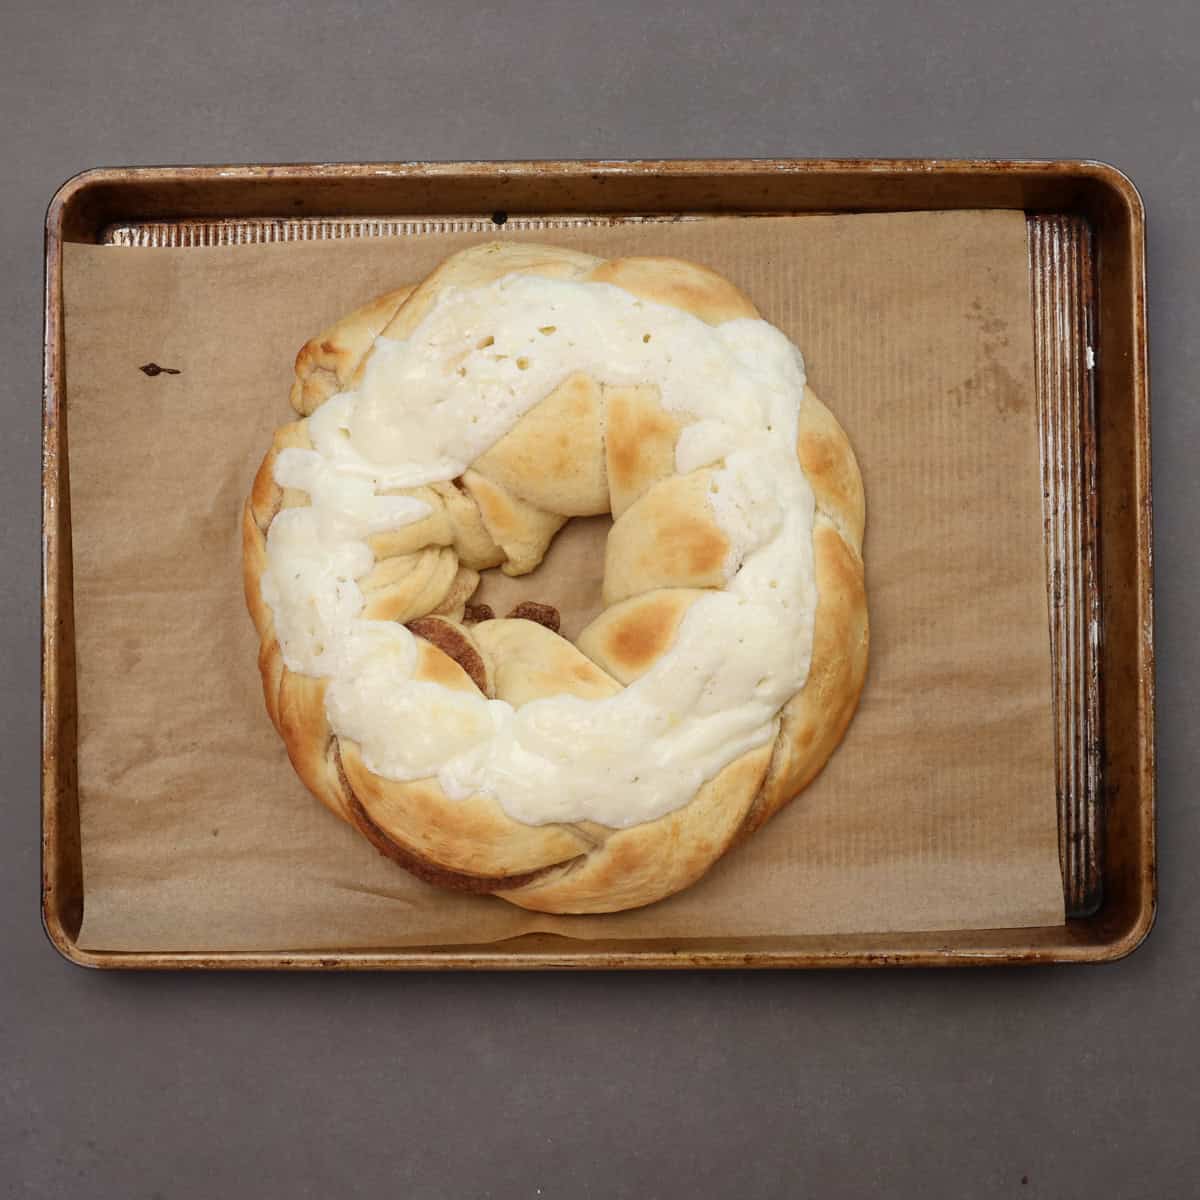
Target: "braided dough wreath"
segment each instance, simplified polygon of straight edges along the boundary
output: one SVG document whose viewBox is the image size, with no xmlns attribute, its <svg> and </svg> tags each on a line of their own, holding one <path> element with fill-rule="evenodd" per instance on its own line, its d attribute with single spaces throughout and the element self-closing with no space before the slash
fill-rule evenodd
<svg viewBox="0 0 1200 1200">
<path fill-rule="evenodd" d="M 300 351 L 290 402 L 302 419 L 279 429 L 254 481 L 243 519 L 245 593 L 261 642 L 259 661 L 267 708 L 299 776 L 314 795 L 396 862 L 426 880 L 549 912 L 607 912 L 645 905 L 686 887 L 806 786 L 833 753 L 855 709 L 866 670 L 868 636 L 862 553 L 864 501 L 858 465 L 842 428 L 805 384 L 801 356 L 736 287 L 704 267 L 668 258 L 602 259 L 553 247 L 489 243 L 452 256 L 419 285 L 388 293 L 343 319 Z M 528 604 L 501 620 L 469 603 L 483 569 L 516 575 L 532 570 L 569 517 L 611 512 L 601 613 L 572 643 L 558 634 L 554 611 Z"/>
</svg>

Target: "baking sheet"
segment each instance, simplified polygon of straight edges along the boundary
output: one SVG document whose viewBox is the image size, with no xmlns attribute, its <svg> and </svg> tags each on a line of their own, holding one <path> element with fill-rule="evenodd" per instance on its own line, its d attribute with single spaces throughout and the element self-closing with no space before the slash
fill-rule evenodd
<svg viewBox="0 0 1200 1200">
<path fill-rule="evenodd" d="M 421 275 L 452 249 L 479 241 L 479 234 L 440 234 L 371 242 L 146 251 L 67 245 L 63 250 L 80 713 L 80 780 L 85 906 L 80 944 L 87 949 L 329 949 L 482 942 L 542 929 L 578 937 L 669 938 L 1002 927 L 1061 923 L 1062 895 L 1056 844 L 1050 679 L 1024 215 L 962 212 L 821 217 L 711 219 L 674 224 L 502 234 L 612 253 L 671 253 L 705 262 L 733 278 L 804 349 L 813 385 L 847 427 L 863 467 L 868 496 L 867 560 L 873 659 L 861 710 L 832 764 L 796 803 L 689 892 L 641 912 L 602 918 L 550 918 L 434 890 L 401 873 L 311 800 L 295 779 L 263 710 L 254 663 L 255 637 L 241 606 L 237 521 L 241 500 L 273 427 L 285 419 L 290 360 L 303 339 L 382 289 Z M 535 596 L 582 608 L 600 567 L 586 527 L 553 553 Z M 181 373 L 144 375 L 149 361 Z"/>
</svg>

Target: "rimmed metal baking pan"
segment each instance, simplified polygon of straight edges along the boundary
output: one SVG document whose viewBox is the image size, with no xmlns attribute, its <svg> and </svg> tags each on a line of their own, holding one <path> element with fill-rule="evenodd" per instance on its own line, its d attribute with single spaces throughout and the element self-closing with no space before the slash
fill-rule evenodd
<svg viewBox="0 0 1200 1200">
<path fill-rule="evenodd" d="M 344 164 L 107 169 L 85 172 L 62 185 L 47 212 L 43 469 L 43 920 L 52 943 L 73 962 L 103 967 L 352 968 L 606 968 L 950 965 L 1113 960 L 1136 949 L 1152 925 L 1155 910 L 1154 707 L 1150 469 L 1143 208 L 1133 184 L 1114 167 L 1086 161 L 802 160 L 705 160 L 691 161 Z M 507 220 L 531 228 L 713 214 L 922 211 L 990 208 L 1021 209 L 1027 213 L 1054 693 L 1059 824 L 1067 923 L 1056 928 L 873 935 L 839 935 L 670 943 L 574 942 L 537 934 L 489 946 L 343 952 L 90 952 L 76 943 L 85 902 L 79 835 L 69 469 L 63 393 L 62 245 L 71 242 L 153 247 L 389 236 L 428 229 L 443 221 L 483 231 Z"/>
</svg>

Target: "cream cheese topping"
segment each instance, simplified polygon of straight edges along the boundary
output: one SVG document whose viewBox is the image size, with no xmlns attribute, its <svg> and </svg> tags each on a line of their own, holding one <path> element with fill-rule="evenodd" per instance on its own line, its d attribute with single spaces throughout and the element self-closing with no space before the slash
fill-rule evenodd
<svg viewBox="0 0 1200 1200">
<path fill-rule="evenodd" d="M 325 705 L 333 731 L 358 743 L 368 768 L 395 781 L 436 778 L 450 797 L 489 794 L 514 819 L 531 824 L 587 820 L 626 828 L 680 808 L 728 763 L 774 736 L 781 707 L 803 686 L 809 670 L 817 595 L 813 567 L 814 496 L 795 455 L 805 376 L 800 352 L 767 321 L 740 318 L 713 327 L 682 310 L 640 299 L 613 285 L 513 274 L 481 288 L 447 288 L 406 340 L 377 339 L 358 390 L 335 395 L 308 419 L 313 450 L 284 449 L 276 460 L 276 482 L 309 493 L 311 505 L 283 510 L 269 526 L 263 588 L 287 668 L 330 680 Z M 673 646 L 641 677 L 610 698 L 590 701 L 563 694 L 514 706 L 414 679 L 415 637 L 399 624 L 364 619 L 359 579 L 375 564 L 368 536 L 422 519 L 430 508 L 417 498 L 380 493 L 455 478 L 572 373 L 580 370 L 609 385 L 655 384 L 663 405 L 687 422 L 675 448 L 678 473 L 714 468 L 708 502 L 730 545 L 724 590 L 706 592 L 689 608 Z"/>
</svg>

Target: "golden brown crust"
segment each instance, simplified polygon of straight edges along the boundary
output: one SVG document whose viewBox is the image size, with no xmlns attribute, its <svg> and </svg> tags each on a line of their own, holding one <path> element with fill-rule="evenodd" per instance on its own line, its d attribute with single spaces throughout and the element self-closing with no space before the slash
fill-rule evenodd
<svg viewBox="0 0 1200 1200">
<path fill-rule="evenodd" d="M 812 660 L 806 685 L 782 710 L 780 732 L 763 790 L 747 823 L 746 833 L 753 832 L 811 782 L 833 753 L 853 716 L 866 676 L 869 641 L 863 562 L 832 525 L 819 516 L 814 531 L 814 558 L 819 599 L 815 622 Z"/>
<path fill-rule="evenodd" d="M 616 520 L 652 485 L 674 474 L 676 444 L 683 425 L 679 418 L 662 407 L 657 386 L 604 387 L 606 419 L 605 440 L 606 467 L 612 515 Z"/>
<path fill-rule="evenodd" d="M 273 620 L 270 609 L 263 600 L 261 590 L 261 578 L 266 566 L 266 537 L 255 520 L 252 505 L 249 500 L 243 508 L 242 529 L 242 557 L 244 593 L 247 607 L 263 645 L 275 642 Z"/>
<path fill-rule="evenodd" d="M 505 618 L 482 623 L 474 628 L 475 641 L 492 661 L 495 696 L 517 707 L 537 699 L 566 694 L 585 699 L 602 699 L 620 692 L 621 685 L 566 639 L 539 623 L 519 618 Z"/>
<path fill-rule="evenodd" d="M 484 658 L 474 640 L 464 628 L 456 622 L 440 617 L 430 616 L 410 621 L 407 626 L 411 632 L 441 652 L 443 656 L 449 658 L 484 696 L 494 696 L 494 690 Z"/>
<path fill-rule="evenodd" d="M 860 471 L 843 428 L 810 389 L 806 389 L 800 423 L 798 455 L 813 488 L 817 509 L 813 535 L 814 565 L 819 601 L 814 623 L 812 662 L 805 686 L 782 710 L 780 732 L 767 776 L 744 832 L 749 835 L 810 784 L 833 754 L 852 718 L 865 681 L 868 662 L 869 630 L 864 567 L 861 552 L 865 515 L 865 501 Z"/>
<path fill-rule="evenodd" d="M 653 485 L 615 521 L 607 541 L 603 597 L 607 606 L 650 589 L 679 587 L 722 588 L 726 579 L 725 569 L 731 546 L 707 501 L 715 470 L 707 468 L 684 475 L 672 475 Z"/>
<path fill-rule="evenodd" d="M 425 882 L 452 890 L 478 894 L 496 893 L 503 890 L 527 887 L 548 873 L 557 870 L 557 863 L 522 874 L 494 875 L 471 874 L 436 865 L 422 853 L 411 850 L 394 840 L 384 828 L 378 824 L 350 789 L 351 822 L 380 853 Z"/>
<path fill-rule="evenodd" d="M 533 570 L 540 562 L 554 536 L 566 521 L 565 516 L 539 509 L 508 492 L 486 477 L 473 470 L 468 470 L 462 477 L 466 490 L 476 504 L 487 532 L 507 557 L 500 567 L 506 574 L 517 576 Z"/>
<path fill-rule="evenodd" d="M 528 505 L 566 517 L 594 515 L 609 511 L 607 475 L 603 453 L 603 403 L 600 385 L 584 374 L 573 374 L 519 420 L 513 428 L 474 463 L 473 470 Z"/>
<path fill-rule="evenodd" d="M 541 911 L 579 913 L 616 911 L 645 904 L 685 888 L 699 879 L 736 839 L 760 787 L 771 753 L 770 744 L 740 756 L 704 785 L 690 803 L 654 821 L 611 833 L 598 850 L 583 856 L 559 872 L 549 872 L 538 880 L 501 892 L 504 898 L 520 906 Z"/>
<path fill-rule="evenodd" d="M 337 816 L 348 819 L 350 796 L 343 790 L 334 757 L 336 742 L 326 720 L 324 699 L 327 685 L 325 681 L 293 672 L 284 667 L 281 673 L 278 699 L 279 729 L 294 769 L 307 788 Z"/>
<path fill-rule="evenodd" d="M 530 826 L 511 820 L 494 800 L 478 795 L 461 801 L 448 799 L 434 780 L 401 782 L 384 779 L 367 768 L 356 745 L 346 739 L 337 739 L 349 793 L 360 807 L 350 811 L 365 814 L 377 835 L 402 854 L 422 859 L 430 869 L 446 874 L 472 876 L 504 886 L 506 880 L 570 861 L 588 850 L 586 841 L 564 825 Z"/>
<path fill-rule="evenodd" d="M 366 356 L 376 336 L 385 328 L 413 291 L 410 285 L 378 297 L 338 321 L 323 333 L 306 343 L 296 357 L 295 378 L 291 394 L 292 407 L 303 416 L 308 416 L 332 395 L 348 386 L 361 362 Z"/>
<path fill-rule="evenodd" d="M 468 287 L 485 285 L 514 272 L 559 279 L 575 279 L 584 277 L 602 261 L 593 256 L 559 248 L 527 244 L 491 242 L 449 257 L 412 291 L 407 300 L 383 330 L 385 337 L 406 338 L 425 316 L 441 291 L 448 286 Z"/>
<path fill-rule="evenodd" d="M 273 637 L 260 643 L 258 662 L 266 706 L 272 722 L 278 732 L 282 733 L 278 704 L 284 666 L 279 644 Z"/>
<path fill-rule="evenodd" d="M 817 510 L 826 516 L 856 553 L 861 554 L 865 522 L 865 499 L 861 474 L 848 437 L 837 420 L 810 388 L 806 388 L 799 419 L 797 456 L 813 489 Z"/>
<path fill-rule="evenodd" d="M 271 448 L 262 461 L 252 485 L 249 502 L 250 509 L 259 528 L 265 533 L 274 518 L 283 507 L 308 504 L 308 498 L 305 494 L 282 488 L 274 481 L 274 470 L 279 453 L 286 448 L 311 449 L 306 422 L 294 422 L 276 429 Z"/>
<path fill-rule="evenodd" d="M 431 612 L 445 601 L 458 576 L 458 561 L 454 551 L 446 547 L 429 547 L 412 554 L 379 560 L 369 573 L 358 581 L 366 602 L 363 614 L 367 619 L 396 621 L 402 623 Z"/>
<path fill-rule="evenodd" d="M 669 588 L 656 590 L 613 604 L 582 630 L 577 640 L 578 648 L 626 686 L 641 676 L 673 646 L 681 622 L 691 605 L 704 592 L 693 589 Z"/>
<path fill-rule="evenodd" d="M 564 693 L 600 700 L 636 679 L 669 651 L 688 608 L 708 588 L 723 587 L 730 547 L 705 502 L 712 469 L 676 476 L 673 455 L 684 422 L 662 408 L 656 387 L 601 387 L 585 376 L 571 376 L 457 480 L 406 491 L 431 507 L 427 519 L 370 539 L 377 565 L 361 582 L 370 616 L 407 622 L 419 646 L 416 678 L 520 704 Z M 757 828 L 812 780 L 833 752 L 853 714 L 866 671 L 868 632 L 861 546 L 865 511 L 861 478 L 846 432 L 809 390 L 800 412 L 797 455 L 813 487 L 816 509 L 813 543 L 818 601 L 809 681 L 780 713 L 778 736 L 729 764 L 685 806 L 656 820 L 618 831 L 592 824 L 531 826 L 512 820 L 487 796 L 451 801 L 434 780 L 394 782 L 369 771 L 356 744 L 333 734 L 324 710 L 325 683 L 287 670 L 261 589 L 268 526 L 280 510 L 308 500 L 275 484 L 274 465 L 281 450 L 310 446 L 304 420 L 279 429 L 253 483 L 243 516 L 243 570 L 247 605 L 260 637 L 259 665 L 267 708 L 298 774 L 312 793 L 401 866 L 437 885 L 498 894 L 517 905 L 549 912 L 607 912 L 650 903 L 693 883 L 736 842 Z M 759 314 L 735 286 L 703 267 L 670 259 L 601 259 L 548 247 L 493 243 L 451 257 L 419 286 L 390 292 L 344 318 L 301 350 L 292 401 L 303 416 L 360 377 L 377 334 L 400 337 L 413 329 L 445 286 L 487 283 L 513 271 L 611 283 L 647 300 L 676 305 L 711 323 Z M 524 604 L 499 621 L 487 606 L 469 604 L 480 570 L 498 566 L 514 576 L 533 569 L 567 517 L 608 510 L 615 516 L 607 550 L 604 611 L 573 644 L 558 635 L 547 606 Z"/>
<path fill-rule="evenodd" d="M 534 601 L 522 601 L 506 614 L 509 619 L 522 619 L 532 621 L 545 627 L 555 633 L 560 632 L 561 622 L 559 611 L 554 606 Z"/>
<path fill-rule="evenodd" d="M 638 257 L 607 260 L 595 268 L 588 277 L 591 281 L 613 284 L 638 297 L 684 310 L 712 325 L 736 318 L 756 318 L 760 315 L 752 302 L 728 280 L 707 268 L 689 261 L 664 257 Z"/>
</svg>

